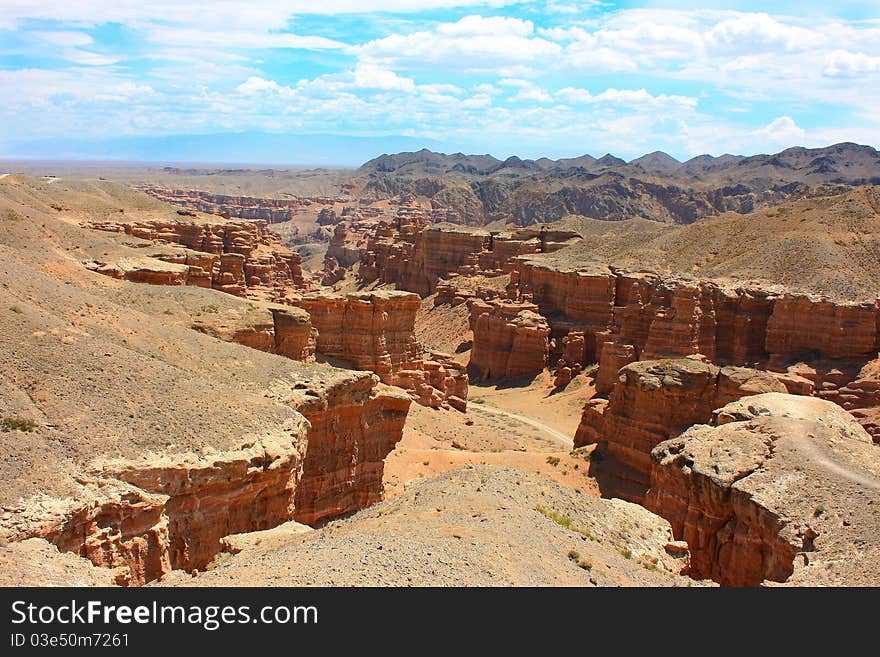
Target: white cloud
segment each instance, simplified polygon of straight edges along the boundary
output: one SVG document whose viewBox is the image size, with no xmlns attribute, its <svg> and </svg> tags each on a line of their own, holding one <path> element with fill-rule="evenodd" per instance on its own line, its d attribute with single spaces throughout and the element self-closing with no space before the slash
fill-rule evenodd
<svg viewBox="0 0 880 657">
<path fill-rule="evenodd" d="M 273 80 L 269 80 L 256 76 L 250 76 L 247 80 L 236 87 L 236 91 L 245 96 L 257 96 L 268 92 L 286 95 L 291 95 L 295 91 L 289 87 L 283 87 Z"/>
<path fill-rule="evenodd" d="M 427 66 L 443 67 L 451 71 L 467 71 L 494 70 L 505 66 L 536 63 L 559 55 L 563 48 L 558 44 L 537 36 L 532 22 L 516 18 L 468 16 L 454 23 L 443 23 L 431 31 L 419 31 L 404 35 L 396 34 L 350 48 L 349 52 L 364 60 L 374 61 L 409 69 L 415 69 Z"/>
<path fill-rule="evenodd" d="M 289 33 L 265 32 L 258 30 L 225 29 L 217 30 L 208 30 L 197 27 L 174 27 L 161 25 L 149 27 L 146 34 L 149 40 L 158 44 L 196 48 L 201 47 L 233 49 L 264 49 L 283 48 L 317 50 L 338 49 L 346 47 L 346 44 L 319 36 L 302 36 Z"/>
<path fill-rule="evenodd" d="M 568 102 L 582 104 L 606 104 L 624 106 L 639 109 L 659 108 L 664 106 L 688 109 L 696 108 L 698 104 L 698 99 L 693 97 L 666 94 L 652 95 L 645 88 L 634 90 L 609 88 L 594 96 L 588 89 L 567 87 L 557 91 L 557 97 Z"/>
<path fill-rule="evenodd" d="M 880 56 L 870 56 L 860 52 L 855 53 L 844 50 L 835 50 L 828 55 L 823 73 L 829 77 L 854 78 L 866 74 L 880 72 Z"/>
<path fill-rule="evenodd" d="M 32 19 L 75 23 L 88 26 L 112 23 L 139 25 L 159 20 L 165 23 L 176 23 L 213 29 L 234 26 L 241 28 L 285 29 L 291 17 L 301 14 L 331 15 L 381 12 L 414 13 L 432 9 L 460 7 L 501 7 L 521 3 L 525 0 L 188 0 L 184 2 L 177 0 L 78 0 L 66 2 L 50 3 L 43 0 L 12 0 L 5 3 L 0 17 L 0 29 L 15 29 L 21 21 Z"/>
<path fill-rule="evenodd" d="M 787 116 L 782 116 L 775 119 L 769 124 L 752 132 L 753 135 L 761 138 L 771 143 L 801 143 L 806 133 L 804 130 L 797 125 L 794 120 Z"/>
<path fill-rule="evenodd" d="M 93 38 L 88 34 L 83 32 L 64 30 L 56 31 L 34 31 L 29 33 L 41 41 L 61 46 L 73 47 L 89 45 L 94 42 Z"/>
<path fill-rule="evenodd" d="M 356 87 L 372 89 L 411 91 L 415 90 L 415 84 L 412 79 L 399 76 L 391 70 L 382 68 L 374 64 L 363 62 L 359 62 L 355 68 L 354 73 L 354 83 Z"/>
<path fill-rule="evenodd" d="M 818 31 L 783 23 L 764 13 L 745 13 L 722 21 L 715 25 L 706 35 L 706 41 L 709 47 L 723 52 L 738 53 L 757 53 L 771 51 L 800 51 L 821 46 L 826 41 L 826 37 Z"/>
</svg>

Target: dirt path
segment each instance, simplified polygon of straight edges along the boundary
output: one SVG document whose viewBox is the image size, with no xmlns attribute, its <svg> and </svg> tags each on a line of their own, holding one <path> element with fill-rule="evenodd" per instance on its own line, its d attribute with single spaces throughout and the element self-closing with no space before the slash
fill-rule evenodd
<svg viewBox="0 0 880 657">
<path fill-rule="evenodd" d="M 830 458 L 818 447 L 808 439 L 798 444 L 799 451 L 809 458 L 815 463 L 851 482 L 870 489 L 880 491 L 880 481 L 875 477 L 870 477 L 858 472 L 835 461 Z"/>
<path fill-rule="evenodd" d="M 564 434 L 536 419 L 521 415 L 502 409 L 484 404 L 477 404 L 471 403 L 468 410 L 473 413 L 486 413 L 503 416 L 517 421 L 538 429 L 551 437 L 563 447 L 570 449 L 573 444 L 572 437 Z"/>
</svg>

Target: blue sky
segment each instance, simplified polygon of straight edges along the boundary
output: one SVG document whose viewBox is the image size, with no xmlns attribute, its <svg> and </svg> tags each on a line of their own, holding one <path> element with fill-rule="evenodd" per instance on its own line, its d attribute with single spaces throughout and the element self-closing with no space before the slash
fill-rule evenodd
<svg viewBox="0 0 880 657">
<path fill-rule="evenodd" d="M 447 150 L 533 157 L 613 153 L 627 158 L 660 149 L 682 159 L 701 154 L 773 152 L 792 145 L 819 146 L 846 140 L 880 146 L 880 8 L 876 2 L 777 2 L 518 0 L 70 0 L 61 5 L 38 0 L 0 0 L 0 155 L 14 142 L 78 137 L 86 139 L 242 132 L 368 136 L 401 135 L 442 144 Z"/>
</svg>

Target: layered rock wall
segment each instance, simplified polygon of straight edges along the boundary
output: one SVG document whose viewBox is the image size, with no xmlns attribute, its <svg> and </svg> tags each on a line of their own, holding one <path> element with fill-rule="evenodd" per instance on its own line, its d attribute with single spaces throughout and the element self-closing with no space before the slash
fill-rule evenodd
<svg viewBox="0 0 880 657">
<path fill-rule="evenodd" d="M 35 498 L 4 518 L 2 529 L 10 541 L 38 537 L 54 543 L 60 550 L 76 553 L 100 567 L 116 569 L 116 584 L 137 586 L 161 578 L 173 569 L 203 570 L 217 554 L 224 536 L 268 529 L 293 519 L 311 524 L 356 511 L 381 499 L 384 459 L 400 439 L 410 403 L 409 396 L 379 383 L 373 374 L 330 370 L 273 382 L 265 395 L 300 411 L 295 418 L 270 434 L 250 437 L 239 449 L 220 453 L 153 456 L 138 461 L 116 460 L 97 462 L 82 478 L 82 492 L 72 499 Z"/>
<path fill-rule="evenodd" d="M 579 239 L 575 233 L 560 231 L 549 232 L 545 231 L 525 230 L 499 234 L 463 226 L 443 225 L 426 226 L 420 221 L 404 221 L 399 218 L 397 224 L 383 222 L 375 230 L 361 254 L 359 277 L 365 283 L 376 281 L 395 284 L 398 289 L 411 291 L 423 296 L 432 295 L 440 281 L 454 273 L 497 275 L 512 272 L 515 257 L 523 254 L 549 252 L 559 249 Z"/>
<path fill-rule="evenodd" d="M 351 201 L 349 197 L 297 197 L 284 199 L 218 194 L 197 190 L 170 189 L 156 185 L 140 185 L 139 189 L 152 197 L 167 203 L 209 214 L 276 223 L 289 221 L 302 209 L 315 204 L 330 206 Z"/>
<path fill-rule="evenodd" d="M 545 319 L 537 313 L 538 307 L 533 304 L 499 300 L 488 302 L 473 300 L 470 305 L 470 321 L 474 336 L 473 347 L 468 368 L 481 379 L 499 379 L 539 373 L 546 367 L 548 361 L 550 328 Z"/>
<path fill-rule="evenodd" d="M 170 222 L 157 220 L 127 223 L 99 222 L 85 224 L 89 228 L 114 232 L 121 232 L 158 243 L 181 245 L 188 251 L 157 251 L 144 258 L 125 258 L 113 263 L 90 263 L 90 268 L 116 278 L 156 284 L 187 285 L 210 287 L 239 296 L 249 296 L 252 291 L 272 297 L 271 289 L 303 288 L 306 284 L 303 274 L 300 255 L 285 248 L 263 221 L 243 221 L 220 223 Z"/>
<path fill-rule="evenodd" d="M 880 484 L 874 450 L 866 433 L 845 411 L 827 401 L 772 392 L 741 399 L 718 410 L 709 424 L 695 426 L 678 436 L 659 444 L 653 449 L 650 488 L 645 501 L 647 508 L 669 520 L 676 538 L 687 541 L 691 556 L 690 573 L 692 577 L 713 579 L 723 585 L 753 586 L 768 581 L 837 586 L 856 577 L 862 584 L 878 579 L 869 562 L 878 552 L 876 537 L 880 522 L 873 510 Z"/>
<path fill-rule="evenodd" d="M 676 435 L 695 424 L 706 422 L 711 418 L 713 410 L 743 396 L 775 391 L 785 392 L 785 386 L 769 373 L 731 366 L 720 368 L 708 363 L 690 359 L 634 362 L 623 367 L 606 405 L 588 404 L 575 440 L 575 447 L 592 442 L 599 442 L 606 458 L 602 465 L 605 476 L 603 492 L 641 503 L 650 480 L 651 464 L 651 450 L 660 442 Z"/>
<path fill-rule="evenodd" d="M 757 286 L 724 286 L 711 281 L 693 281 L 647 273 L 630 273 L 607 269 L 562 269 L 545 265 L 540 259 L 518 258 L 511 276 L 510 297 L 534 302 L 547 319 L 554 336 L 583 335 L 585 342 L 582 366 L 597 361 L 596 388 L 599 395 L 611 393 L 619 369 L 631 361 L 699 355 L 717 364 L 755 367 L 776 371 L 794 393 L 815 395 L 834 400 L 849 410 L 877 407 L 873 380 L 857 376 L 860 367 L 878 356 L 878 303 L 842 302 Z M 787 371 L 800 362 L 822 365 L 830 376 L 813 375 L 811 384 Z M 576 370 L 568 354 L 551 352 L 551 362 L 555 354 L 561 358 L 557 379 L 564 383 L 566 371 Z M 872 426 L 875 418 L 866 416 L 866 426 Z"/>
<path fill-rule="evenodd" d="M 364 508 L 381 500 L 383 488 L 384 460 L 400 439 L 411 401 L 407 394 L 376 382 L 372 375 L 366 375 L 341 389 L 330 390 L 330 394 L 309 398 L 308 391 L 296 407 L 310 422 L 308 449 L 301 478 L 296 490 L 293 519 L 311 525 Z"/>
<path fill-rule="evenodd" d="M 400 291 L 376 291 L 343 295 L 320 293 L 305 295 L 290 302 L 309 312 L 312 324 L 317 330 L 316 350 L 325 356 L 342 359 L 350 363 L 355 369 L 371 371 L 377 374 L 383 383 L 402 387 L 412 392 L 417 402 L 423 405 L 434 407 L 449 405 L 464 411 L 467 396 L 468 378 L 464 367 L 456 362 L 448 355 L 434 354 L 428 359 L 424 359 L 422 346 L 415 337 L 415 318 L 422 304 L 417 294 Z"/>
</svg>

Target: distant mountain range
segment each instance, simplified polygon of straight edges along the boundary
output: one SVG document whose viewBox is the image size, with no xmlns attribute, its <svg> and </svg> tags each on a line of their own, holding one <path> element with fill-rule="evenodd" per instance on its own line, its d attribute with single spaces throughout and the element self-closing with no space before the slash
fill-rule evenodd
<svg viewBox="0 0 880 657">
<path fill-rule="evenodd" d="M 378 198 L 406 193 L 429 198 L 433 206 L 454 209 L 468 223 L 483 225 L 498 221 L 523 225 L 553 221 L 571 214 L 606 220 L 617 220 L 641 217 L 668 223 L 690 223 L 704 217 L 730 211 L 745 213 L 796 198 L 845 190 L 853 185 L 880 184 L 880 153 L 873 147 L 844 142 L 829 147 L 812 149 L 797 147 L 768 155 L 740 156 L 727 154 L 716 157 L 703 154 L 682 163 L 664 152 L 654 152 L 627 162 L 608 153 L 599 159 L 586 155 L 577 158 L 525 160 L 514 156 L 502 161 L 489 155 L 442 154 L 425 149 L 419 151 L 385 154 L 365 163 L 357 172 L 366 178 L 365 190 Z"/>
<path fill-rule="evenodd" d="M 443 175 L 459 173 L 481 176 L 487 176 L 506 170 L 509 174 L 517 171 L 559 173 L 574 170 L 595 173 L 614 171 L 631 174 L 642 172 L 667 175 L 679 173 L 692 176 L 734 169 L 739 173 L 765 168 L 773 172 L 770 176 L 787 178 L 816 176 L 823 182 L 837 182 L 852 184 L 855 180 L 880 182 L 880 153 L 873 147 L 846 142 L 823 148 L 809 149 L 801 147 L 793 147 L 776 154 L 747 156 L 726 154 L 716 157 L 704 154 L 683 162 L 661 151 L 656 151 L 627 162 L 608 153 L 598 159 L 586 154 L 577 158 L 525 160 L 515 156 L 502 161 L 490 155 L 444 154 L 425 149 L 414 152 L 384 154 L 365 163 L 360 169 L 365 172 L 392 173 L 403 175 Z"/>
</svg>

